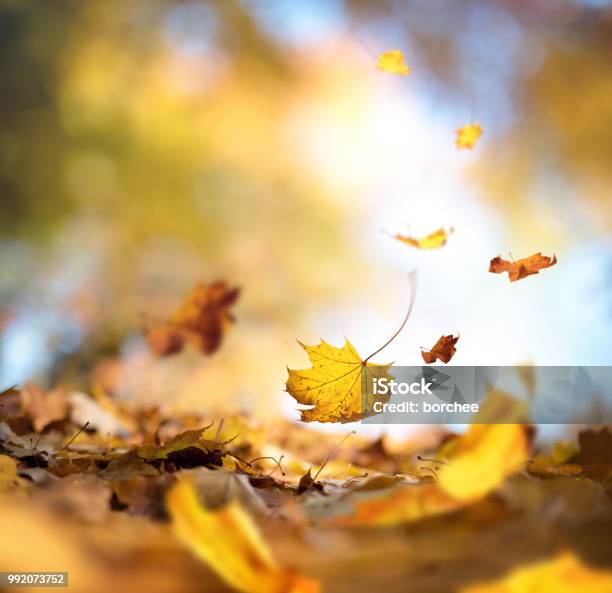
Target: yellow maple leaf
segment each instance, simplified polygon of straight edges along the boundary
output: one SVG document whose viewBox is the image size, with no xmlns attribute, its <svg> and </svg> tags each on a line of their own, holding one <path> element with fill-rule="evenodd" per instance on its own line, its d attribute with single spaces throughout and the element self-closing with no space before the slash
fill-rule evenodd
<svg viewBox="0 0 612 593">
<path fill-rule="evenodd" d="M 475 502 L 497 488 L 505 478 L 522 467 L 528 456 L 528 442 L 524 426 L 517 425 L 471 425 L 466 434 L 446 444 L 437 454 L 435 458 L 447 458 L 447 462 L 440 463 L 437 473 L 438 480 L 433 483 L 410 485 L 376 497 L 370 497 L 356 502 L 354 514 L 331 519 L 331 523 L 337 526 L 380 526 L 412 521 L 457 510 Z"/>
<path fill-rule="evenodd" d="M 453 228 L 451 226 L 449 229 L 441 228 L 424 237 L 419 238 L 403 235 L 398 233 L 391 236 L 395 239 L 408 245 L 425 250 L 437 249 L 445 245 L 449 235 L 453 232 Z"/>
<path fill-rule="evenodd" d="M 470 149 L 474 148 L 477 140 L 479 139 L 483 132 L 482 127 L 477 123 L 473 123 L 464 126 L 456 130 L 456 137 L 455 144 L 460 150 L 465 148 Z"/>
<path fill-rule="evenodd" d="M 612 593 L 612 572 L 593 569 L 587 566 L 571 552 L 565 552 L 552 559 L 517 568 L 499 580 L 494 582 L 461 588 L 460 593 Z"/>
<path fill-rule="evenodd" d="M 406 76 L 406 75 L 410 74 L 411 70 L 406 64 L 403 52 L 397 49 L 393 49 L 382 53 L 379 57 L 377 67 L 381 70 L 388 73 Z"/>
<path fill-rule="evenodd" d="M 190 480 L 180 480 L 170 491 L 167 497 L 167 507 L 171 517 L 174 531 L 178 539 L 182 542 L 215 571 L 226 583 L 242 593 L 318 593 L 320 589 L 319 583 L 299 575 L 293 571 L 280 568 L 248 513 L 235 501 L 217 510 L 207 510 L 200 505 L 195 488 Z"/>
<path fill-rule="evenodd" d="M 378 401 L 383 403 L 389 401 L 390 395 L 384 396 L 374 395 L 371 389 L 374 379 L 381 378 L 394 379 L 388 372 L 390 364 L 377 364 L 367 362 L 390 344 L 399 334 L 405 326 L 410 316 L 415 300 L 417 284 L 415 270 L 408 275 L 410 286 L 410 300 L 408 309 L 399 328 L 385 344 L 363 360 L 351 343 L 346 339 L 343 347 L 339 348 L 329 344 L 322 340 L 317 346 L 310 346 L 298 341 L 308 355 L 312 364 L 311 368 L 300 370 L 288 369 L 288 377 L 285 390 L 298 402 L 311 408 L 300 410 L 302 421 L 337 422 L 354 422 L 374 414 L 373 404 Z"/>
<path fill-rule="evenodd" d="M 368 393 L 362 397 L 362 381 L 372 378 L 392 377 L 387 372 L 390 365 L 373 364 L 363 360 L 347 339 L 341 349 L 322 341 L 319 345 L 309 346 L 299 342 L 307 353 L 312 364 L 311 368 L 303 370 L 288 370 L 289 376 L 285 388 L 300 404 L 312 406 L 312 408 L 300 410 L 302 421 L 339 422 L 354 422 L 372 414 L 373 395 Z M 377 397 L 377 401 L 385 401 Z"/>
</svg>

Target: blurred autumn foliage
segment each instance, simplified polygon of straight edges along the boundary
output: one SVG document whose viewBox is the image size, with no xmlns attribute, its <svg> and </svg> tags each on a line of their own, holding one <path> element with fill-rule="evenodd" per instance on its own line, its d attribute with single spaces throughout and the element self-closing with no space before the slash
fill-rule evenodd
<svg viewBox="0 0 612 593">
<path fill-rule="evenodd" d="M 7 330 L 2 361 L 6 377 L 36 376 L 45 383 L 58 378 L 86 387 L 88 371 L 104 357 L 136 357 L 143 373 L 142 316 L 163 319 L 196 279 L 226 278 L 248 288 L 249 297 L 240 303 L 241 335 L 218 360 L 219 375 L 236 374 L 235 360 L 265 384 L 254 397 L 263 397 L 280 378 L 258 364 L 262 349 L 276 362 L 290 342 L 286 331 L 328 307 L 342 306 L 357 277 L 366 280 L 375 264 L 354 243 L 367 224 L 372 209 L 347 186 L 329 180 L 360 179 L 362 163 L 354 149 L 367 150 L 357 134 L 370 97 L 371 80 L 363 76 L 363 63 L 375 73 L 367 48 L 401 47 L 413 73 L 404 80 L 445 108 L 460 104 L 465 114 L 453 122 L 452 130 L 474 116 L 485 126 L 487 142 L 469 167 L 478 194 L 502 214 L 517 240 L 540 236 L 537 249 L 608 232 L 612 110 L 609 61 L 612 16 L 606 4 L 571 2 L 426 2 L 281 2 L 265 6 L 249 1 L 200 2 L 117 0 L 102 2 L 1 1 L 0 6 L 1 48 L 0 167 L 2 324 Z M 107 361 L 108 382 L 126 394 L 162 392 L 167 388 L 132 383 Z M 196 379 L 178 390 L 194 403 L 204 386 Z M 245 392 L 244 384 L 228 385 L 228 393 Z M 33 355 L 21 354 L 24 341 Z"/>
<path fill-rule="evenodd" d="M 99 591 L 293 593 L 387 590 L 490 592 L 611 592 L 612 436 L 609 427 L 576 427 L 577 440 L 547 442 L 529 419 L 527 401 L 492 387 L 473 424 L 460 434 L 436 425 L 407 431 L 400 436 L 349 433 L 343 438 L 289 421 L 289 395 L 280 400 L 283 381 L 307 422 L 354 423 L 371 412 L 362 399 L 361 375 L 387 376 L 389 365 L 369 361 L 383 351 L 388 361 L 465 364 L 493 357 L 496 365 L 537 354 L 574 364 L 610 363 L 608 299 L 612 130 L 612 7 L 604 0 L 381 1 L 355 0 L 0 0 L 0 382 L 0 570 L 67 570 L 72 591 Z M 399 302 L 406 311 L 404 272 L 419 268 L 419 298 L 415 314 L 416 274 L 410 274 L 408 311 L 395 334 L 383 342 Z M 529 401 L 539 388 L 531 366 L 516 369 Z M 340 348 L 315 336 L 341 336 L 350 324 L 351 335 Z M 302 336 L 311 367 L 305 366 L 293 336 Z M 515 247 L 530 257 L 504 259 Z M 606 313 L 591 303 L 604 293 Z"/>
</svg>

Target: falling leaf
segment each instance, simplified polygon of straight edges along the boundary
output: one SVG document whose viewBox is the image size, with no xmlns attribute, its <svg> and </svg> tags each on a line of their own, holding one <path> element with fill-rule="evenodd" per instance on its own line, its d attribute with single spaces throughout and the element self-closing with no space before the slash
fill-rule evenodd
<svg viewBox="0 0 612 593">
<path fill-rule="evenodd" d="M 456 130 L 456 137 L 455 144 L 460 149 L 472 149 L 483 132 L 482 127 L 477 123 L 472 123 L 464 126 Z"/>
<path fill-rule="evenodd" d="M 159 356 L 167 356 L 180 352 L 187 342 L 198 350 L 207 355 L 214 353 L 219 347 L 227 328 L 235 321 L 230 309 L 238 299 L 240 292 L 240 288 L 231 288 L 223 281 L 218 281 L 208 285 L 201 283 L 197 284 L 185 301 L 176 309 L 167 323 L 149 328 L 147 332 L 147 340 L 152 351 Z"/>
<path fill-rule="evenodd" d="M 612 572 L 608 571 L 592 569 L 585 564 L 571 552 L 564 552 L 555 558 L 532 564 L 518 567 L 505 576 L 494 582 L 461 588 L 460 593 L 610 593 L 612 589 Z"/>
<path fill-rule="evenodd" d="M 454 355 L 456 351 L 455 345 L 459 338 L 459 336 L 455 337 L 452 335 L 443 335 L 438 340 L 431 350 L 422 350 L 421 354 L 426 364 L 431 364 L 438 359 L 444 363 L 448 363 Z"/>
<path fill-rule="evenodd" d="M 515 261 L 510 262 L 502 259 L 499 255 L 491 260 L 489 268 L 489 272 L 494 273 L 500 273 L 507 272 L 510 282 L 516 281 L 531 275 L 539 273 L 539 270 L 553 266 L 557 263 L 557 259 L 555 255 L 551 258 L 547 256 L 542 256 L 541 251 L 531 256 Z"/>
<path fill-rule="evenodd" d="M 301 420 L 307 422 L 313 421 L 328 422 L 354 422 L 372 414 L 373 396 L 362 397 L 362 372 L 373 378 L 391 378 L 387 371 L 390 365 L 383 365 L 365 362 L 347 339 L 341 349 L 322 341 L 316 346 L 310 346 L 300 343 L 307 353 L 312 364 L 311 368 L 297 371 L 288 369 L 289 376 L 286 385 L 286 390 L 301 404 L 312 406 L 311 408 L 300 410 Z"/>
<path fill-rule="evenodd" d="M 416 238 L 404 235 L 398 233 L 391 236 L 395 239 L 408 245 L 424 250 L 428 250 L 440 248 L 446 244 L 449 235 L 453 232 L 453 228 L 446 229 L 442 227 L 441 228 L 422 238 Z"/>
<path fill-rule="evenodd" d="M 440 465 L 437 470 L 438 479 L 435 483 L 417 484 L 395 489 L 388 494 L 366 498 L 355 503 L 354 515 L 335 517 L 330 523 L 339 526 L 370 526 L 389 525 L 416 520 L 460 509 L 479 500 L 497 488 L 508 476 L 522 468 L 528 456 L 529 446 L 525 427 L 518 425 L 472 425 L 464 435 L 446 444 L 440 452 Z"/>
<path fill-rule="evenodd" d="M 383 346 L 363 360 L 347 338 L 342 348 L 335 347 L 322 340 L 317 346 L 309 346 L 299 342 L 308 355 L 313 367 L 302 370 L 289 369 L 286 390 L 298 403 L 312 407 L 300 410 L 301 421 L 338 422 L 344 423 L 357 421 L 372 415 L 375 401 L 388 401 L 390 396 L 375 395 L 368 390 L 367 394 L 362 392 L 362 384 L 370 386 L 375 378 L 394 378 L 388 374 L 389 364 L 376 364 L 367 362 L 392 342 L 405 326 L 410 316 L 416 296 L 416 272 L 409 273 L 410 290 L 410 300 L 407 312 L 398 330 Z"/>
<path fill-rule="evenodd" d="M 195 488 L 189 480 L 180 480 L 170 491 L 167 497 L 167 506 L 177 538 L 214 570 L 226 583 L 242 593 L 317 593 L 320 588 L 318 582 L 306 578 L 292 571 L 280 568 L 248 513 L 235 501 L 217 510 L 207 510 L 200 505 Z"/>
<path fill-rule="evenodd" d="M 406 65 L 404 55 L 402 51 L 397 49 L 393 49 L 382 53 L 379 57 L 377 66 L 381 70 L 388 73 L 406 76 L 411 73 L 411 69 Z"/>
</svg>

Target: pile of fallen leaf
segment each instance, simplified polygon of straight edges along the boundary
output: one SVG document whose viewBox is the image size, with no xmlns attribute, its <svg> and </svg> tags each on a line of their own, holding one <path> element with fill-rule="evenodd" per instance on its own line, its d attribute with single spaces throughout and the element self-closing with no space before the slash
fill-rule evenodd
<svg viewBox="0 0 612 593">
<path fill-rule="evenodd" d="M 562 441 L 548 451 L 534 451 L 534 428 L 515 424 L 472 425 L 461 437 L 441 430 L 401 443 L 382 438 L 370 441 L 351 433 L 344 440 L 285 422 L 259 427 L 246 417 L 206 418 L 190 415 L 166 417 L 157 408 L 138 409 L 101 394 L 69 393 L 28 385 L 21 389 L 9 389 L 0 395 L 0 570 L 67 570 L 74 591 L 213 591 L 229 586 L 244 592 L 295 592 L 387 589 L 425 591 L 612 591 L 612 547 L 612 433 L 606 428 L 581 431 L 576 446 Z"/>
</svg>

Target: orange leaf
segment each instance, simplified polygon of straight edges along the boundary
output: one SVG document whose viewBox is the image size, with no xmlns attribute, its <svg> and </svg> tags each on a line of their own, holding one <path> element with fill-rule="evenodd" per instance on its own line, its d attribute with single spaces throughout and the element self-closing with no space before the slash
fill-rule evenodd
<svg viewBox="0 0 612 593">
<path fill-rule="evenodd" d="M 452 335 L 442 335 L 430 351 L 424 350 L 421 353 L 426 364 L 430 364 L 434 362 L 438 359 L 444 363 L 448 363 L 454 355 L 456 351 L 455 345 L 459 338 L 459 336 L 455 337 Z"/>
<path fill-rule="evenodd" d="M 500 273 L 507 272 L 510 282 L 516 281 L 531 275 L 539 273 L 539 270 L 553 266 L 557 263 L 557 259 L 554 254 L 552 258 L 544 256 L 539 252 L 533 255 L 514 262 L 510 262 L 502 259 L 499 255 L 490 261 L 489 272 L 494 273 Z"/>
</svg>

